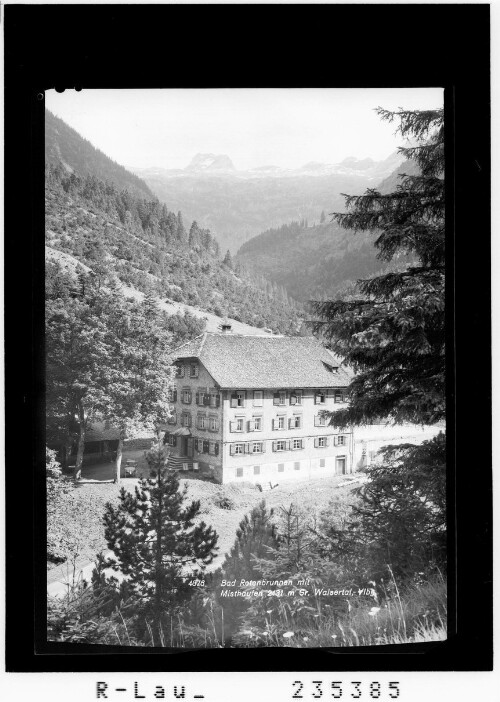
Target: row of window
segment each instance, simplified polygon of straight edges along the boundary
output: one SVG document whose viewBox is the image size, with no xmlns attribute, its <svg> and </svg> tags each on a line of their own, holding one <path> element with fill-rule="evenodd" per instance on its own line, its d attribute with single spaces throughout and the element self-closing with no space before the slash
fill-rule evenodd
<svg viewBox="0 0 500 702">
<path fill-rule="evenodd" d="M 230 444 L 230 455 L 261 454 L 266 452 L 266 441 L 258 442 L 243 442 Z M 300 450 L 305 448 L 305 438 L 292 438 L 294 439 L 276 440 L 271 442 L 273 452 L 278 452 Z M 333 439 L 333 446 L 345 446 L 347 443 L 347 438 L 344 434 L 332 437 L 314 437 L 314 448 L 327 448 L 330 444 L 330 439 Z"/>
<path fill-rule="evenodd" d="M 212 441 L 198 438 L 193 438 L 195 451 L 199 453 L 203 453 L 216 456 L 219 454 L 219 442 Z M 178 437 L 174 435 L 168 435 L 168 444 L 173 447 L 177 446 Z"/>
<path fill-rule="evenodd" d="M 243 417 L 236 417 L 234 421 L 229 421 L 229 429 L 231 433 L 262 431 L 262 417 L 253 417 L 250 421 Z M 301 414 L 296 414 L 288 419 L 286 415 L 279 415 L 272 420 L 272 430 L 298 429 L 303 428 L 303 418 Z M 327 426 L 327 417 L 323 415 L 316 415 L 314 418 L 314 426 L 319 427 Z"/>
<path fill-rule="evenodd" d="M 195 378 L 199 377 L 199 366 L 195 362 L 191 364 L 183 365 L 177 365 L 177 371 L 176 376 L 180 378 L 186 377 L 190 377 Z"/>
<path fill-rule="evenodd" d="M 303 395 L 302 391 L 295 391 L 291 394 L 286 391 L 279 391 L 273 395 L 273 404 L 276 406 L 284 406 L 288 405 L 299 406 L 303 405 Z M 195 403 L 199 406 L 207 406 L 215 408 L 220 407 L 220 394 L 213 391 L 211 392 L 199 391 L 195 393 Z M 346 401 L 346 393 L 342 390 L 335 390 L 332 395 L 328 395 L 326 390 L 318 390 L 314 395 L 314 403 L 320 405 L 326 404 L 328 397 L 333 397 L 334 403 L 341 403 Z M 243 408 L 247 406 L 247 391 L 238 391 L 231 394 L 230 403 L 231 408 Z M 191 404 L 193 401 L 193 393 L 191 388 L 184 388 L 180 393 L 180 401 L 184 404 Z M 264 391 L 253 391 L 253 397 L 249 399 L 254 407 L 263 407 Z M 178 393 L 177 389 L 171 389 L 169 396 L 169 402 L 176 402 L 178 398 Z"/>
<path fill-rule="evenodd" d="M 214 408 L 220 407 L 220 394 L 216 392 L 207 392 L 199 391 L 195 393 L 195 404 L 199 406 L 204 406 Z M 191 389 L 183 389 L 180 394 L 180 399 L 183 404 L 191 404 L 193 400 L 193 395 Z M 173 390 L 171 402 L 177 402 L 177 390 Z"/>
<path fill-rule="evenodd" d="M 263 430 L 263 418 L 259 416 L 247 421 L 245 417 L 238 417 L 233 421 L 229 421 L 229 429 L 230 433 L 258 432 Z M 286 415 L 282 415 L 272 420 L 272 429 L 278 431 L 288 429 L 290 430 L 303 428 L 303 419 L 302 415 L 295 415 L 287 419 Z M 219 431 L 219 418 L 216 416 L 208 416 L 200 414 L 196 417 L 196 428 L 203 430 L 214 431 Z M 181 426 L 189 428 L 193 426 L 193 418 L 189 412 L 183 412 L 181 415 Z M 314 426 L 319 427 L 327 426 L 327 418 L 321 415 L 314 416 Z M 173 425 L 177 424 L 177 413 L 173 412 L 169 419 L 167 420 L 168 424 Z"/>
<path fill-rule="evenodd" d="M 198 415 L 196 418 L 196 428 L 215 432 L 219 431 L 219 420 L 217 416 L 212 416 Z M 182 412 L 180 420 L 181 426 L 189 428 L 193 426 L 193 420 L 191 414 L 186 412 Z M 177 414 L 174 412 L 171 417 L 167 420 L 169 424 L 177 424 Z"/>
<path fill-rule="evenodd" d="M 303 391 L 301 390 L 290 392 L 284 390 L 273 393 L 273 404 L 277 406 L 283 406 L 290 405 L 294 406 L 303 404 Z M 345 390 L 338 390 L 330 391 L 334 394 L 329 395 L 327 390 L 317 390 L 314 395 L 314 400 L 315 404 L 326 404 L 327 397 L 333 397 L 334 403 L 341 403 L 346 401 L 347 397 Z M 231 394 L 230 405 L 233 408 L 245 407 L 247 403 L 247 391 L 238 391 Z M 263 391 L 253 391 L 253 397 L 248 399 L 251 400 L 254 407 L 263 406 L 263 401 L 264 395 Z"/>
<path fill-rule="evenodd" d="M 252 470 L 254 475 L 260 475 L 262 466 L 256 465 L 257 466 L 236 467 L 235 472 L 236 477 L 244 477 L 244 472 L 247 471 L 247 475 Z M 347 460 L 346 456 L 337 456 L 335 460 L 335 470 L 336 474 L 344 474 L 346 471 Z M 297 461 L 293 463 L 293 470 L 297 471 L 301 469 L 301 462 Z M 285 471 L 285 463 L 281 463 L 277 465 L 277 471 L 280 473 Z M 326 464 L 326 459 L 320 459 L 319 464 L 315 464 L 320 468 L 324 468 Z"/>
</svg>

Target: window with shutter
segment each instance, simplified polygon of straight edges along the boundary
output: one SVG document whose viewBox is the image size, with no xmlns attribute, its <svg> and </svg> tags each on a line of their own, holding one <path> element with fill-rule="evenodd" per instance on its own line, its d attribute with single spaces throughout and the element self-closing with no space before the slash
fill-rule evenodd
<svg viewBox="0 0 500 702">
<path fill-rule="evenodd" d="M 261 431 L 262 429 L 262 417 L 254 417 L 253 421 L 254 423 L 254 431 Z"/>
<path fill-rule="evenodd" d="M 236 432 L 237 430 L 237 422 L 233 421 L 231 421 L 230 424 L 230 432 Z"/>
<path fill-rule="evenodd" d="M 279 405 L 280 403 L 280 397 L 279 393 L 274 393 L 273 398 L 273 404 L 275 405 Z"/>
<path fill-rule="evenodd" d="M 255 431 L 255 421 L 251 420 L 249 420 L 248 423 L 248 431 L 251 432 Z"/>
<path fill-rule="evenodd" d="M 291 395 L 290 398 L 290 405 L 294 405 L 297 404 L 297 400 L 296 395 Z"/>
<path fill-rule="evenodd" d="M 246 395 L 245 391 L 239 391 L 236 393 L 237 401 L 237 406 L 240 407 L 245 407 L 245 401 Z"/>
<path fill-rule="evenodd" d="M 215 444 L 215 449 L 214 447 L 215 453 L 216 457 L 219 453 L 219 444 L 217 441 Z"/>
<path fill-rule="evenodd" d="M 326 396 L 325 397 L 325 392 L 320 390 L 316 392 L 315 397 L 315 404 L 325 404 L 325 400 Z"/>
<path fill-rule="evenodd" d="M 209 453 L 209 441 L 203 441 L 203 452 L 205 453 Z"/>
<path fill-rule="evenodd" d="M 230 404 L 231 408 L 235 408 L 238 407 L 238 398 L 236 394 L 232 394 L 231 397 Z"/>
<path fill-rule="evenodd" d="M 233 444 L 231 444 L 229 448 L 230 455 L 234 455 L 235 454 L 236 446 Z"/>
</svg>

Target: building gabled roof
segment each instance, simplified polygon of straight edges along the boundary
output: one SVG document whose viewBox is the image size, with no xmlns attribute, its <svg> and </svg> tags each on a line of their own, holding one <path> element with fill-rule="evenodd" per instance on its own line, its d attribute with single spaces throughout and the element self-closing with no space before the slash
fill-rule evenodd
<svg viewBox="0 0 500 702">
<path fill-rule="evenodd" d="M 174 354 L 176 360 L 197 358 L 221 388 L 327 388 L 344 387 L 349 384 L 352 374 L 349 370 L 342 366 L 340 360 L 313 337 L 266 336 L 206 333 L 180 347 Z"/>
</svg>

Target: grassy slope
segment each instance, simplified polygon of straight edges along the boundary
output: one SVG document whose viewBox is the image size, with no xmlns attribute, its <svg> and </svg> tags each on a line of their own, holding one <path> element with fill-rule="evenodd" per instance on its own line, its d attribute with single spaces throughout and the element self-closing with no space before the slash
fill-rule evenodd
<svg viewBox="0 0 500 702">
<path fill-rule="evenodd" d="M 218 567 L 234 543 L 236 530 L 242 518 L 264 498 L 268 507 L 289 506 L 293 501 L 312 513 L 324 509 L 334 494 L 348 501 L 352 486 L 338 487 L 345 480 L 345 476 L 331 477 L 283 484 L 272 490 L 262 493 L 254 486 L 249 484 L 237 485 L 217 485 L 213 483 L 194 479 L 181 479 L 181 485 L 188 484 L 188 499 L 201 501 L 201 513 L 200 518 L 213 527 L 219 535 L 219 553 L 210 569 Z M 97 553 L 107 549 L 102 522 L 102 517 L 107 502 L 117 503 L 120 486 L 113 484 L 89 484 L 79 484 L 66 499 L 65 508 L 65 518 L 69 526 L 67 536 L 75 540 L 78 562 L 93 560 Z M 223 497 L 229 498 L 232 503 L 232 509 L 221 508 L 218 504 Z M 126 485 L 131 489 L 132 481 L 126 481 Z"/>
</svg>

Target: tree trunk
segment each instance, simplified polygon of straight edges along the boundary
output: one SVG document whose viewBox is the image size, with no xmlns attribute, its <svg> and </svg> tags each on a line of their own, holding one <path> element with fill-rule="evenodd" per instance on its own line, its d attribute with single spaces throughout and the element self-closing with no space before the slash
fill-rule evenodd
<svg viewBox="0 0 500 702">
<path fill-rule="evenodd" d="M 121 465 L 122 462 L 123 446 L 125 435 L 124 431 L 120 431 L 118 442 L 116 457 L 115 472 L 114 483 L 120 483 Z"/>
<path fill-rule="evenodd" d="M 162 596 L 163 575 L 162 570 L 162 539 L 161 541 L 162 532 L 163 506 L 161 484 L 162 486 L 162 469 L 160 465 L 158 467 L 157 484 L 159 496 L 158 509 L 158 517 L 156 525 L 156 532 L 155 557 L 155 602 L 154 606 L 156 622 L 155 622 L 158 632 L 158 636 L 160 636 L 161 628 Z"/>
<path fill-rule="evenodd" d="M 74 480 L 76 481 L 80 479 L 81 475 L 83 461 L 85 438 L 86 429 L 85 422 L 85 416 L 83 399 L 79 399 L 77 408 L 78 416 L 78 435 L 77 454 L 74 472 Z"/>
</svg>

